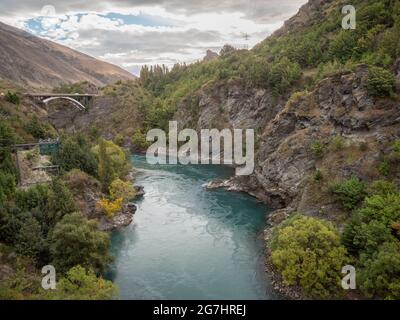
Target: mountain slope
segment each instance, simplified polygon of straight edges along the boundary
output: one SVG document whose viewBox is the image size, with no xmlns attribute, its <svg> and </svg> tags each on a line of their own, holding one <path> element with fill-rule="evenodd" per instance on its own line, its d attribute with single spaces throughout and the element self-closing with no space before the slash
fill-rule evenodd
<svg viewBox="0 0 400 320">
<path fill-rule="evenodd" d="M 0 22 L 0 78 L 11 81 L 20 85 L 35 87 L 53 87 L 62 83 L 85 81 L 89 81 L 97 85 L 105 85 L 120 80 L 127 80 L 135 78 L 132 74 L 114 65 L 101 61 L 58 44 L 34 36 L 26 32 L 4 24 Z"/>
</svg>

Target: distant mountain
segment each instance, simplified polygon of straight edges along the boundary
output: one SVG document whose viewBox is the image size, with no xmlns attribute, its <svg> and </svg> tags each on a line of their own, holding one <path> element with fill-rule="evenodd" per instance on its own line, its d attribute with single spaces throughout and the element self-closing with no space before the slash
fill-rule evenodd
<svg viewBox="0 0 400 320">
<path fill-rule="evenodd" d="M 39 38 L 22 30 L 9 26 L 0 22 L 0 78 L 11 81 L 19 85 L 35 87 L 53 87 L 65 83 L 70 83 L 82 81 L 88 81 L 97 85 L 104 85 L 112 83 L 119 80 L 125 80 L 134 79 L 135 76 L 119 67 L 99 60 L 66 47 L 44 39 Z"/>
</svg>

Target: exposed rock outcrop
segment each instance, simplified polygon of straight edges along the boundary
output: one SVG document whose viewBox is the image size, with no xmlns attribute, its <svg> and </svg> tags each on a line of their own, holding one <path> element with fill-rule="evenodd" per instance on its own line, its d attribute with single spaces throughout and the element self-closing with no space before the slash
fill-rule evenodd
<svg viewBox="0 0 400 320">
<path fill-rule="evenodd" d="M 97 180 L 81 172 L 73 172 L 68 175 L 65 178 L 66 183 L 72 191 L 77 204 L 81 212 L 89 219 L 93 219 L 98 221 L 98 228 L 103 231 L 109 231 L 130 225 L 133 221 L 133 217 L 137 209 L 136 205 L 133 203 L 127 203 L 123 205 L 121 212 L 117 213 L 111 218 L 106 217 L 103 212 L 99 211 L 97 204 L 101 198 L 105 197 L 101 190 L 101 185 Z M 137 191 L 144 193 L 143 187 L 136 187 Z"/>
<path fill-rule="evenodd" d="M 400 135 L 400 106 L 398 102 L 387 99 L 378 100 L 369 96 L 366 87 L 366 82 L 368 70 L 366 66 L 359 66 L 355 73 L 344 74 L 322 80 L 312 92 L 303 94 L 288 102 L 286 106 L 265 129 L 257 158 L 257 167 L 255 171 L 255 175 L 265 191 L 268 202 L 274 205 L 279 200 L 280 207 L 286 207 L 294 202 L 298 203 L 303 211 L 314 210 L 305 204 L 304 196 L 313 197 L 306 192 L 307 179 L 319 168 L 325 170 L 327 176 L 334 178 L 341 178 L 355 175 L 366 180 L 373 178 L 367 168 L 373 168 L 379 159 L 379 153 L 383 152 L 388 143 Z M 350 150 L 353 158 L 349 162 L 339 157 L 346 156 L 345 152 L 329 152 L 329 143 L 333 136 L 342 136 Z M 325 145 L 328 155 L 321 159 L 312 154 L 310 147 L 314 141 L 319 141 Z M 363 151 L 360 145 L 366 143 L 369 147 Z"/>
<path fill-rule="evenodd" d="M 274 225 L 296 210 L 308 215 L 319 216 L 332 220 L 340 220 L 341 212 L 330 196 L 324 195 L 328 183 L 355 175 L 367 182 L 377 178 L 378 174 L 377 169 L 381 155 L 387 153 L 391 142 L 400 137 L 400 103 L 394 99 L 377 99 L 369 96 L 366 85 L 368 72 L 368 66 L 360 65 L 355 72 L 345 72 L 325 79 L 316 84 L 312 91 L 296 94 L 282 107 L 281 101 L 274 105 L 267 92 L 255 90 L 251 92 L 241 91 L 237 85 L 224 89 L 227 94 L 224 100 L 221 90 L 200 94 L 199 111 L 196 118 L 190 119 L 198 128 L 208 127 L 217 119 L 225 119 L 227 123 L 233 127 L 246 127 L 253 123 L 255 128 L 266 125 L 258 142 L 259 147 L 256 157 L 256 166 L 254 174 L 248 177 L 235 177 L 225 181 L 214 181 L 205 186 L 210 189 L 223 188 L 233 191 L 244 191 L 266 202 L 270 207 L 281 210 L 271 217 L 270 225 Z M 311 145 L 316 142 L 322 144 L 324 156 L 318 157 L 311 150 Z M 325 182 L 316 184 L 312 177 L 317 170 L 322 170 Z M 344 141 L 340 150 L 332 150 L 332 140 L 335 136 Z M 190 123 L 182 121 L 184 125 Z"/>
<path fill-rule="evenodd" d="M 277 113 L 281 110 L 284 105 L 284 99 L 277 102 L 271 91 L 264 89 L 249 88 L 239 81 L 231 81 L 227 83 L 216 85 L 199 92 L 196 96 L 189 96 L 178 106 L 178 110 L 175 117 L 180 128 L 192 128 L 198 130 L 210 128 L 243 128 L 259 130 L 269 121 L 273 119 Z"/>
<path fill-rule="evenodd" d="M 206 55 L 203 59 L 203 61 L 210 61 L 215 59 L 219 57 L 218 53 L 215 52 L 211 50 L 207 50 Z"/>
<path fill-rule="evenodd" d="M 102 231 L 110 231 L 124 227 L 129 226 L 133 221 L 133 217 L 137 209 L 136 205 L 132 203 L 128 203 L 123 206 L 123 211 L 115 215 L 112 219 L 109 219 L 105 217 L 104 216 L 100 218 L 99 225 L 99 229 Z"/>
</svg>

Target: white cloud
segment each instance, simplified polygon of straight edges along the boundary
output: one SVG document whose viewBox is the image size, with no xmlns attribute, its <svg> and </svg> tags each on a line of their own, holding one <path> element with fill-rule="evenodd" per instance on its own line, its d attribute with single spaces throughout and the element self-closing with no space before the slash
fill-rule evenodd
<svg viewBox="0 0 400 320">
<path fill-rule="evenodd" d="M 217 50 L 227 42 L 239 47 L 245 45 L 244 34 L 249 34 L 250 38 L 247 44 L 253 46 L 281 26 L 284 20 L 296 12 L 306 0 L 199 0 L 195 1 L 179 0 L 117 0 L 111 1 L 99 0 L 95 2 L 79 0 L 62 1 L 52 0 L 56 12 L 49 11 L 49 16 L 40 17 L 43 1 L 35 0 L 25 1 L 3 0 L 0 4 L 0 19 L 15 26 L 28 28 L 27 21 L 36 17 L 35 22 L 40 23 L 40 29 L 30 27 L 29 31 L 46 38 L 63 44 L 121 66 L 130 70 L 138 70 L 144 64 L 164 63 L 170 65 L 179 62 L 191 62 L 203 57 L 208 48 Z M 112 17 L 112 14 L 128 15 L 133 21 Z M 141 23 L 143 17 L 152 17 L 151 23 Z M 168 21 L 167 25 L 156 21 Z"/>
</svg>

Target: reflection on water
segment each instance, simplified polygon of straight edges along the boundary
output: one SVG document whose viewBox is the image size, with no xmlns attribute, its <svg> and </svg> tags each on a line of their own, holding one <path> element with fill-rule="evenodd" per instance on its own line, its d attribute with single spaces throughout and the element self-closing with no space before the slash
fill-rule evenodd
<svg viewBox="0 0 400 320">
<path fill-rule="evenodd" d="M 116 282 L 120 289 L 120 298 L 125 299 L 264 299 L 273 298 L 263 270 L 263 245 L 262 234 L 267 208 L 247 195 L 227 192 L 222 190 L 207 191 L 201 186 L 212 179 L 228 177 L 233 174 L 233 170 L 225 167 L 207 166 L 188 166 L 176 165 L 154 166 L 148 165 L 143 157 L 135 156 L 132 161 L 140 173 L 135 183 L 145 186 L 146 195 L 137 203 L 138 209 L 134 220 L 135 224 L 112 234 L 112 252 L 116 259 L 107 276 Z"/>
</svg>

